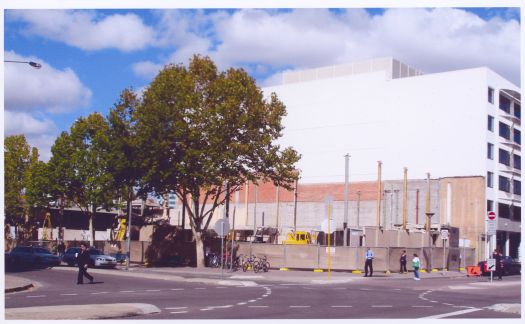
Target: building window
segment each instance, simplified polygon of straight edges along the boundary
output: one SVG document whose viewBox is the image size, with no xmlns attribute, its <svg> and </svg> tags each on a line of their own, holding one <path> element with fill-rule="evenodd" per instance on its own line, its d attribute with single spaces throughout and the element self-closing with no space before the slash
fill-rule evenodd
<svg viewBox="0 0 525 324">
<path fill-rule="evenodd" d="M 516 169 L 521 170 L 521 157 L 518 155 L 513 155 L 513 167 Z"/>
<path fill-rule="evenodd" d="M 521 195 L 521 182 L 518 180 L 513 180 L 513 193 L 517 195 Z"/>
<path fill-rule="evenodd" d="M 488 90 L 488 102 L 493 104 L 494 102 L 494 89 L 489 87 Z"/>
<path fill-rule="evenodd" d="M 514 142 L 521 145 L 521 132 L 519 130 L 515 129 L 513 131 L 513 136 Z"/>
<path fill-rule="evenodd" d="M 487 211 L 494 211 L 494 201 L 490 200 L 487 200 Z"/>
<path fill-rule="evenodd" d="M 515 102 L 514 105 L 514 116 L 518 118 L 519 119 L 521 119 L 521 108 L 520 104 L 519 104 Z"/>
<path fill-rule="evenodd" d="M 490 115 L 488 115 L 488 130 L 493 132 L 494 130 L 494 117 Z"/>
<path fill-rule="evenodd" d="M 492 188 L 493 188 L 493 173 L 491 172 L 487 172 L 487 187 Z"/>
<path fill-rule="evenodd" d="M 494 145 L 491 143 L 487 143 L 487 158 L 493 160 L 494 158 Z"/>
<path fill-rule="evenodd" d="M 502 149 L 499 149 L 499 163 L 503 164 L 507 166 L 510 166 L 510 153 Z"/>
<path fill-rule="evenodd" d="M 510 127 L 504 123 L 500 122 L 499 123 L 499 136 L 500 136 L 508 140 L 510 140 Z"/>
<path fill-rule="evenodd" d="M 509 194 L 510 190 L 510 182 L 509 178 L 503 176 L 499 176 L 499 187 L 498 187 L 500 191 L 508 192 Z"/>
<path fill-rule="evenodd" d="M 498 217 L 509 219 L 510 217 L 510 206 L 506 204 L 500 203 L 498 203 L 498 209 L 497 213 Z"/>
<path fill-rule="evenodd" d="M 512 218 L 513 220 L 521 222 L 521 207 L 519 206 L 513 206 L 512 211 Z"/>
<path fill-rule="evenodd" d="M 500 93 L 499 98 L 499 108 L 507 113 L 509 113 L 510 115 L 511 100 Z"/>
</svg>

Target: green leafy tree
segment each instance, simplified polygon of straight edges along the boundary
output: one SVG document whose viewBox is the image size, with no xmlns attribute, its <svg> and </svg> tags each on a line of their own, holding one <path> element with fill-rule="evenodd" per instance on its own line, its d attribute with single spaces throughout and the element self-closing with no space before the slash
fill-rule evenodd
<svg viewBox="0 0 525 324">
<path fill-rule="evenodd" d="M 30 153 L 31 149 L 24 135 L 13 135 L 5 138 L 4 143 L 4 179 L 5 187 L 4 196 L 5 219 L 6 223 L 10 223 L 15 225 L 23 223 L 27 214 L 29 206 L 25 196 L 25 180 L 27 169 L 31 161 L 31 157 Z"/>
<path fill-rule="evenodd" d="M 238 190 L 247 181 L 271 181 L 290 190 L 298 175 L 294 166 L 300 157 L 292 148 L 282 148 L 274 142 L 281 136 L 282 126 L 281 121 L 286 112 L 284 104 L 273 94 L 266 100 L 254 80 L 244 70 L 231 68 L 223 72 L 219 72 L 212 60 L 207 57 L 194 56 L 187 67 L 180 65 L 167 65 L 155 78 L 144 93 L 143 102 L 135 111 L 137 135 L 144 174 L 143 185 L 146 190 L 151 190 L 161 195 L 173 191 L 184 202 L 196 243 L 197 267 L 204 267 L 204 257 L 202 233 L 208 229 L 213 212 L 232 193 Z"/>
<path fill-rule="evenodd" d="M 108 170 L 113 176 L 115 189 L 120 197 L 123 197 L 126 203 L 128 213 L 132 202 L 134 198 L 134 189 L 138 184 L 141 172 L 140 165 L 140 160 L 137 156 L 137 144 L 135 132 L 135 122 L 133 115 L 140 101 L 132 89 L 126 89 L 121 93 L 119 102 L 110 110 L 108 118 L 109 127 L 108 132 L 110 146 L 109 151 L 109 158 L 111 161 Z"/>
<path fill-rule="evenodd" d="M 109 170 L 110 157 L 108 153 L 109 149 L 108 124 L 104 118 L 98 113 L 94 113 L 85 118 L 80 118 L 72 126 L 69 133 L 63 132 L 57 139 L 52 148 L 52 157 L 50 161 L 50 170 L 53 177 L 57 177 L 53 185 L 53 189 L 56 193 L 65 195 L 66 199 L 75 203 L 89 218 L 90 243 L 93 244 L 95 237 L 95 232 L 93 224 L 97 208 L 104 208 L 110 210 L 114 196 L 114 189 L 113 178 Z"/>
<path fill-rule="evenodd" d="M 29 164 L 25 174 L 26 194 L 26 198 L 29 206 L 44 208 L 49 208 L 51 200 L 53 200 L 53 196 L 51 195 L 50 176 L 48 164 L 39 160 L 38 150 L 33 147 Z"/>
</svg>

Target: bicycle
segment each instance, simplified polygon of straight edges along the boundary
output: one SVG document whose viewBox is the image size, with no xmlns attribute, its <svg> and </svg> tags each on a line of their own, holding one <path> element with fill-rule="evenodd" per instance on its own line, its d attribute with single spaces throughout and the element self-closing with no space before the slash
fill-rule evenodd
<svg viewBox="0 0 525 324">
<path fill-rule="evenodd" d="M 255 259 L 258 259 L 254 256 L 250 256 L 242 263 L 243 272 L 245 272 L 250 269 L 254 270 L 259 267 L 259 262 Z"/>
<path fill-rule="evenodd" d="M 254 272 L 258 272 L 261 270 L 263 270 L 263 272 L 268 272 L 269 268 L 270 268 L 270 264 L 267 260 L 267 258 L 268 257 L 264 256 L 260 258 L 259 257 L 258 266 L 256 270 L 254 267 Z"/>
</svg>

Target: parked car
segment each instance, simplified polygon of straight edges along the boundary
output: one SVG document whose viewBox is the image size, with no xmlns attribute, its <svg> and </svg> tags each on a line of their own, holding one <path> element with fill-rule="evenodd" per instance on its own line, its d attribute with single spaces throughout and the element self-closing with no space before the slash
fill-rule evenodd
<svg viewBox="0 0 525 324">
<path fill-rule="evenodd" d="M 522 273 L 521 272 L 521 263 L 518 261 L 509 256 L 505 256 L 501 258 L 500 263 L 501 261 L 502 271 L 503 275 L 518 274 Z M 478 264 L 483 275 L 490 275 L 490 271 L 488 271 L 487 266 L 487 262 L 485 261 L 480 261 Z"/>
<path fill-rule="evenodd" d="M 53 254 L 47 249 L 42 247 L 24 246 L 17 246 L 10 252 L 5 254 L 6 260 L 6 264 L 9 267 L 20 268 L 18 267 L 44 268 L 56 266 L 60 265 L 61 262 L 59 257 Z"/>
<path fill-rule="evenodd" d="M 91 248 L 89 249 L 90 257 L 90 262 L 89 267 L 107 267 L 114 268 L 117 264 L 117 259 L 111 256 L 106 255 L 101 251 L 97 249 Z M 77 255 L 82 250 L 78 247 L 71 247 L 66 250 L 62 260 L 68 264 L 68 266 L 75 266 L 77 263 Z"/>
</svg>

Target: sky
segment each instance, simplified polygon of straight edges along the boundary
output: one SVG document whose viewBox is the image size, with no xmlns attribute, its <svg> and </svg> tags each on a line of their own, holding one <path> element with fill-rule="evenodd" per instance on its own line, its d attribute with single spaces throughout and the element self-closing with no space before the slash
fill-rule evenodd
<svg viewBox="0 0 525 324">
<path fill-rule="evenodd" d="M 166 63 L 186 64 L 193 54 L 209 55 L 221 70 L 230 67 L 242 67 L 252 75 L 261 87 L 278 84 L 283 72 L 287 71 L 345 63 L 377 57 L 392 56 L 426 73 L 486 66 L 516 84 L 520 85 L 520 10 L 512 7 L 414 7 L 336 8 L 322 8 L 322 1 L 316 9 L 298 8 L 234 9 L 126 9 L 125 2 L 114 1 L 121 9 L 44 9 L 41 3 L 33 9 L 5 9 L 3 18 L 4 60 L 33 61 L 43 64 L 40 70 L 26 64 L 4 63 L 4 136 L 24 133 L 30 145 L 38 147 L 43 161 L 50 159 L 50 149 L 59 133 L 68 130 L 77 118 L 97 111 L 105 116 L 117 101 L 122 90 L 131 87 L 140 93 Z"/>
</svg>

